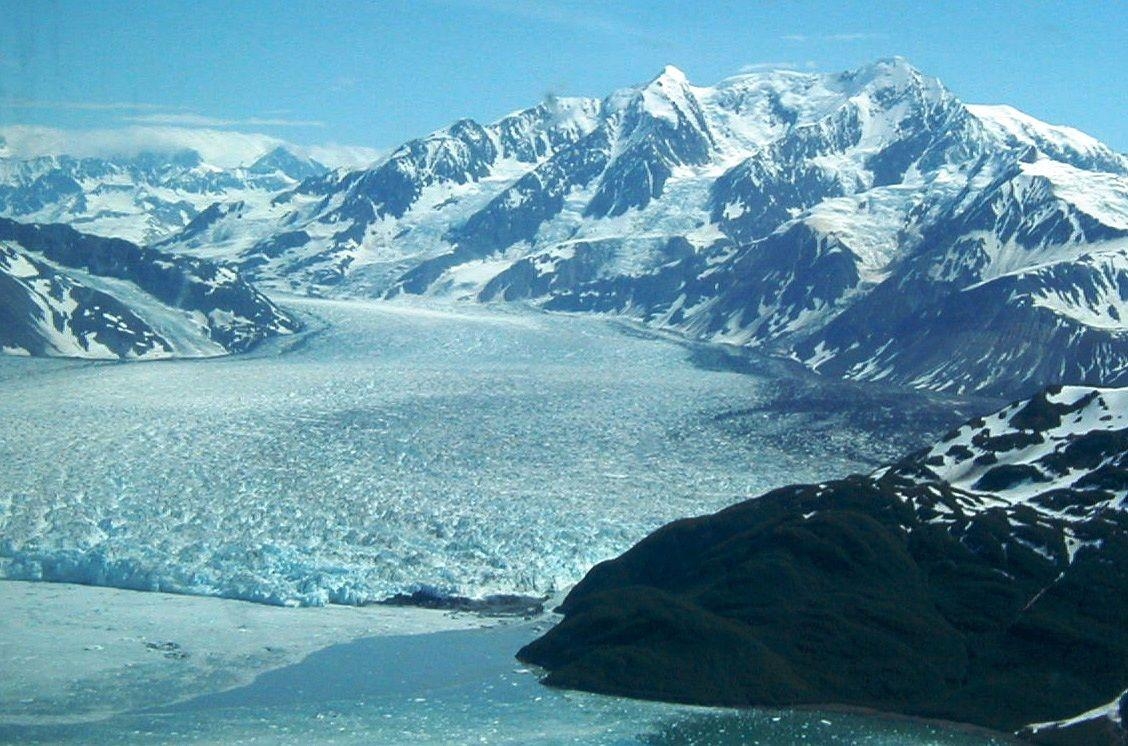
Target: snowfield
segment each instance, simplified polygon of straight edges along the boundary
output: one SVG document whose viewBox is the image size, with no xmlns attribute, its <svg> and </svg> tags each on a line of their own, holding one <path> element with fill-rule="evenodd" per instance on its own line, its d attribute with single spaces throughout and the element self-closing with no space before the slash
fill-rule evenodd
<svg viewBox="0 0 1128 746">
<path fill-rule="evenodd" d="M 841 421 L 808 436 L 809 412 L 757 410 L 779 394 L 781 378 L 695 368 L 685 347 L 588 317 L 552 316 L 516 308 L 294 299 L 286 303 L 308 317 L 313 332 L 267 344 L 252 355 L 226 359 L 125 364 L 0 357 L 4 401 L 0 416 L 0 576 L 229 597 L 279 605 L 363 604 L 422 587 L 471 596 L 502 592 L 547 593 L 572 585 L 592 564 L 617 554 L 658 526 L 675 518 L 713 510 L 786 483 L 809 482 L 867 468 L 907 447 Z"/>
</svg>

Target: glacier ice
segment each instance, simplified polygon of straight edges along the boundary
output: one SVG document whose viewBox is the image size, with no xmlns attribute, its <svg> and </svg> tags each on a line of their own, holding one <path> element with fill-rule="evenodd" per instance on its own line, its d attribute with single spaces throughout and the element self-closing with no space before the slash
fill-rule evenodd
<svg viewBox="0 0 1128 746">
<path fill-rule="evenodd" d="M 4 402 L 0 412 L 0 576 L 229 597 L 282 605 L 363 604 L 424 586 L 471 596 L 502 592 L 546 593 L 571 585 L 597 562 L 615 555 L 658 526 L 677 517 L 717 509 L 768 488 L 864 468 L 858 455 L 886 456 L 881 436 L 844 426 L 831 437 L 797 437 L 790 416 L 747 415 L 736 428 L 728 415 L 770 400 L 779 385 L 773 377 L 703 369 L 688 362 L 685 347 L 645 334 L 629 334 L 599 318 L 548 315 L 526 310 L 416 301 L 391 303 L 288 299 L 311 320 L 311 331 L 237 358 L 131 364 L 0 358 Z"/>
</svg>

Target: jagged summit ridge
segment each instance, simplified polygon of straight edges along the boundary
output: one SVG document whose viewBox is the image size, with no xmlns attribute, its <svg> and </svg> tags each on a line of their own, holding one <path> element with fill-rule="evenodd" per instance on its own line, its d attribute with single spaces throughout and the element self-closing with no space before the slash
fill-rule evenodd
<svg viewBox="0 0 1128 746">
<path fill-rule="evenodd" d="M 287 187 L 267 201 L 231 194 L 243 207 L 211 210 L 161 245 L 169 250 L 230 260 L 258 281 L 289 291 L 384 297 L 419 293 L 482 301 L 524 301 L 554 310 L 619 314 L 706 340 L 758 347 L 799 361 L 822 374 L 941 390 L 1015 396 L 1054 382 L 1108 386 L 1128 382 L 1120 241 L 1128 237 L 1128 172 L 1125 157 L 1071 128 L 1045 124 L 1007 107 L 966 105 L 938 79 L 892 57 L 842 73 L 755 71 L 699 87 L 674 67 L 601 99 L 554 97 L 486 124 L 466 119 L 395 149 L 367 169 L 328 171 Z M 19 195 L 55 194 L 55 205 L 92 199 L 84 185 L 62 181 Z"/>
</svg>

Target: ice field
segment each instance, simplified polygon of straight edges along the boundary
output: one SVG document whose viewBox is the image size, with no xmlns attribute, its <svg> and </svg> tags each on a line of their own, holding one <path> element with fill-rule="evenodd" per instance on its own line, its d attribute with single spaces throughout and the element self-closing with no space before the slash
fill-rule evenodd
<svg viewBox="0 0 1128 746">
<path fill-rule="evenodd" d="M 778 401 L 786 383 L 778 373 L 739 373 L 692 364 L 687 347 L 593 318 L 549 315 L 518 309 L 293 299 L 286 302 L 308 318 L 311 332 L 239 358 L 123 364 L 0 357 L 0 576 L 220 596 L 284 605 L 371 602 L 420 587 L 472 596 L 501 592 L 546 593 L 569 586 L 596 562 L 615 555 L 665 521 L 716 509 L 780 484 L 844 475 L 903 452 L 905 442 L 844 417 L 820 420 Z"/>
</svg>

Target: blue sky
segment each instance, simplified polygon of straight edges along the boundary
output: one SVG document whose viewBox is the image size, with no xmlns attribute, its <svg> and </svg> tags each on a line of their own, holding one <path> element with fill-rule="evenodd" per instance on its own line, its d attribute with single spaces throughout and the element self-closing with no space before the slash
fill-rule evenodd
<svg viewBox="0 0 1128 746">
<path fill-rule="evenodd" d="M 69 128 L 110 127 L 141 123 L 183 124 L 264 132 L 304 144 L 330 142 L 388 148 L 466 116 L 487 121 L 537 102 L 547 93 L 603 97 L 617 88 L 648 80 L 667 63 L 681 67 L 696 84 L 709 84 L 745 69 L 776 63 L 827 72 L 852 68 L 881 57 L 900 55 L 944 81 L 962 100 L 973 103 L 1008 103 L 1047 121 L 1079 127 L 1123 152 L 1128 150 L 1128 2 L 756 2 L 752 1 L 666 2 L 659 0 L 581 2 L 450 0 L 312 3 L 293 0 L 228 2 L 0 0 L 0 124 L 38 124 Z"/>
</svg>

